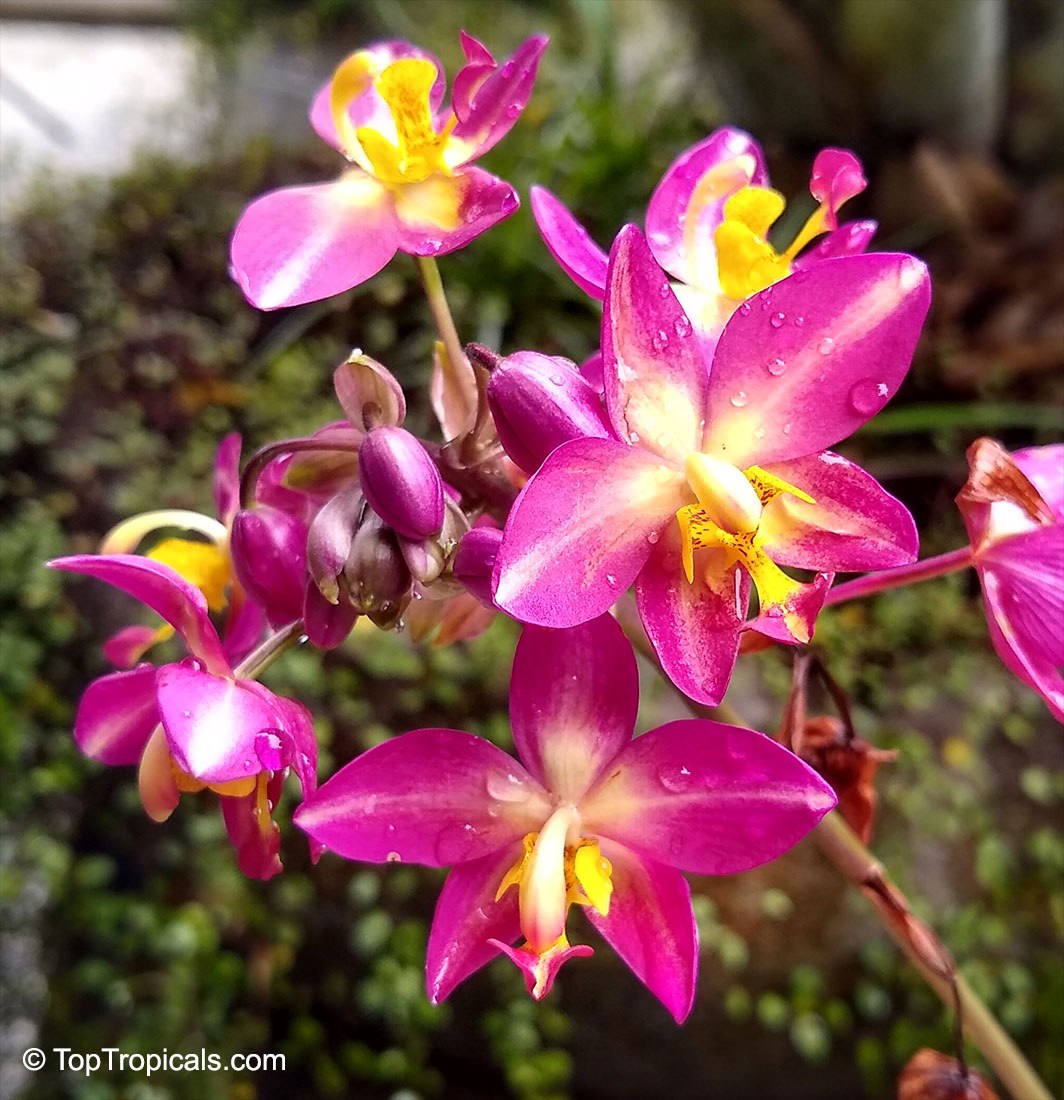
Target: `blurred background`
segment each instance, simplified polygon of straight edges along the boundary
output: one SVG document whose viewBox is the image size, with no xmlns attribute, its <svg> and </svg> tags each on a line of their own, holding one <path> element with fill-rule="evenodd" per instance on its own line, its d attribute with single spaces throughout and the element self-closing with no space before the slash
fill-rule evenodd
<svg viewBox="0 0 1064 1100">
<path fill-rule="evenodd" d="M 408 387 L 414 424 L 430 430 L 425 396 L 432 332 L 409 257 L 341 298 L 273 315 L 254 312 L 226 276 L 228 233 L 247 199 L 273 186 L 330 178 L 339 165 L 304 122 L 308 100 L 345 54 L 378 37 L 408 38 L 436 52 L 454 74 L 463 26 L 503 56 L 536 30 L 552 36 L 529 110 L 484 163 L 526 193 L 534 181 L 559 193 L 605 247 L 625 220 L 640 221 L 650 192 L 674 156 L 725 121 L 756 133 L 796 225 L 809 213 L 808 167 L 824 144 L 853 147 L 872 184 L 846 214 L 880 219 L 876 248 L 911 250 L 932 265 L 936 301 L 912 371 L 896 401 L 845 447 L 914 510 L 928 555 L 963 543 L 953 498 L 966 476 L 964 448 L 987 433 L 1014 447 L 1060 439 L 1064 356 L 1064 8 L 1053 0 L 302 0 L 6 0 L 0 4 L 0 457 L 0 768 L 0 1095 L 38 1100 L 351 1098 L 845 1100 L 893 1096 L 896 1071 L 922 1044 L 949 1050 L 948 1017 L 811 843 L 745 877 L 694 880 L 702 945 L 699 1002 L 681 1030 L 606 948 L 567 968 L 547 1003 L 534 1005 L 510 963 L 493 963 L 437 1009 L 423 998 L 423 947 L 441 873 L 350 865 L 328 855 L 312 868 L 299 834 L 286 830 L 284 873 L 265 885 L 241 878 L 212 800 L 188 798 L 162 828 L 140 811 L 132 769 L 105 769 L 79 757 L 69 733 L 79 692 L 105 669 L 100 642 L 128 620 L 129 604 L 98 585 L 60 579 L 40 567 L 49 556 L 90 550 L 120 517 L 161 505 L 209 510 L 212 452 L 224 432 L 242 431 L 248 449 L 334 419 L 330 372 L 355 344 L 386 363 Z M 853 695 L 861 734 L 900 757 L 881 772 L 876 850 L 1055 1091 L 1064 1090 L 1064 854 L 1061 734 L 1036 696 L 1011 679 L 990 649 L 974 577 L 960 575 L 825 614 L 816 635 L 831 670 Z M 267 679 L 312 706 L 323 745 L 321 774 L 392 733 L 429 724 L 472 729 L 507 745 L 506 685 L 515 631 L 501 621 L 474 643 L 441 650 L 372 632 L 325 656 L 294 652 Z M 526 207 L 441 266 L 461 335 L 507 352 L 529 347 L 581 360 L 597 346 L 597 311 L 553 265 Z M 255 1075 L 25 1073 L 20 1054 L 27 1046 L 285 1053 L 287 1072 Z M 786 653 L 744 659 L 729 700 L 755 725 L 774 730 L 790 676 Z M 682 712 L 671 693 L 648 680 L 641 728 Z M 573 937 L 600 944 L 575 915 Z"/>
</svg>

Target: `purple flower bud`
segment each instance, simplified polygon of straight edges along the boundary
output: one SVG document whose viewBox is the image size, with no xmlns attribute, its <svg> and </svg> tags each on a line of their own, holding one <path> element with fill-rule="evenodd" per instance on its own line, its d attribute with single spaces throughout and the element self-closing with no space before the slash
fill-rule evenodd
<svg viewBox="0 0 1064 1100">
<path fill-rule="evenodd" d="M 453 576 L 473 595 L 488 607 L 496 607 L 492 598 L 492 575 L 499 546 L 502 539 L 502 531 L 494 527 L 485 526 L 472 529 L 460 541 L 452 567 Z"/>
<path fill-rule="evenodd" d="M 378 625 L 393 625 L 409 601 L 412 582 L 411 575 L 399 546 L 396 533 L 370 508 L 366 508 L 354 538 L 344 571 L 342 582 L 354 607 L 371 618 Z"/>
<path fill-rule="evenodd" d="M 331 604 L 337 604 L 340 598 L 338 579 L 344 570 L 364 507 L 365 499 L 359 485 L 353 482 L 338 492 L 322 506 L 310 525 L 307 543 L 307 558 L 310 574 L 324 598 Z"/>
<path fill-rule="evenodd" d="M 418 540 L 439 534 L 444 519 L 444 496 L 442 480 L 434 463 L 419 440 L 404 429 L 390 426 L 383 426 L 370 431 L 360 449 L 359 456 L 361 487 L 371 507 L 395 531 L 406 538 Z"/>
<path fill-rule="evenodd" d="M 271 624 L 275 627 L 297 620 L 302 612 L 306 570 L 307 529 L 301 520 L 274 507 L 259 505 L 236 514 L 231 530 L 230 549 L 236 575 L 251 598 L 263 608 Z"/>
<path fill-rule="evenodd" d="M 313 580 L 308 579 L 303 614 L 304 628 L 309 641 L 315 646 L 321 649 L 331 649 L 341 644 L 349 635 L 358 617 L 356 609 L 347 602 L 330 603 L 321 592 Z"/>
<path fill-rule="evenodd" d="M 383 365 L 357 351 L 333 373 L 334 387 L 338 400 L 350 422 L 355 428 L 367 431 L 378 425 L 401 425 L 405 417 L 405 399 L 399 383 Z"/>
<path fill-rule="evenodd" d="M 567 360 L 531 352 L 519 352 L 504 359 L 492 374 L 488 386 L 488 397 L 500 440 L 509 457 L 526 473 L 532 475 L 556 446 L 573 439 L 587 437 L 607 438 L 611 436 L 599 394 L 591 383 Z"/>
</svg>

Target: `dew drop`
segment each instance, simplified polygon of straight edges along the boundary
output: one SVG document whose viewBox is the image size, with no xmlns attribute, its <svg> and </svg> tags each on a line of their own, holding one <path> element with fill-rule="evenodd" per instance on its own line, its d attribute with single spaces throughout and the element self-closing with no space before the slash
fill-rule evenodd
<svg viewBox="0 0 1064 1100">
<path fill-rule="evenodd" d="M 785 313 L 781 312 L 776 312 L 770 319 L 770 324 L 775 328 L 780 328 L 784 323 L 786 319 Z"/>
<path fill-rule="evenodd" d="M 786 370 L 786 362 L 781 358 L 776 357 L 770 360 L 767 365 L 768 374 L 778 377 L 784 374 Z"/>
<path fill-rule="evenodd" d="M 825 356 L 830 354 L 834 349 L 835 344 L 833 339 L 829 337 L 825 337 L 820 342 L 818 346 L 818 350 L 820 354 Z"/>
<path fill-rule="evenodd" d="M 659 295 L 662 300 L 666 300 L 669 296 L 670 292 L 670 288 L 668 282 L 663 282 L 659 287 Z"/>
<path fill-rule="evenodd" d="M 664 330 L 659 329 L 655 336 L 653 337 L 651 342 L 654 350 L 659 352 L 664 351 L 668 344 L 668 336 Z"/>
<path fill-rule="evenodd" d="M 745 407 L 748 403 L 748 394 L 744 391 L 741 390 L 734 393 L 730 399 L 730 403 L 733 407 L 738 408 Z"/>
<path fill-rule="evenodd" d="M 656 531 L 652 531 L 647 534 L 647 542 L 653 545 L 657 544 L 661 535 Z"/>
<path fill-rule="evenodd" d="M 516 119 L 520 116 L 522 108 L 516 104 L 514 104 L 507 107 L 506 112 L 507 117 L 511 119 Z"/>
<path fill-rule="evenodd" d="M 863 416 L 869 416 L 877 412 L 882 405 L 889 392 L 888 387 L 883 383 L 877 383 L 870 379 L 865 379 L 854 384 L 849 391 L 849 400 L 854 411 Z"/>
<path fill-rule="evenodd" d="M 783 430 L 783 435 L 789 435 L 792 430 L 792 424 L 789 422 L 784 425 Z"/>
<path fill-rule="evenodd" d="M 615 587 L 617 583 L 617 579 L 615 575 L 607 573 L 605 578 L 607 583 L 610 587 Z"/>
<path fill-rule="evenodd" d="M 263 768 L 270 771 L 281 771 L 286 764 L 284 757 L 284 744 L 280 736 L 276 732 L 265 731 L 258 734 L 255 739 L 254 746 L 255 752 Z"/>
<path fill-rule="evenodd" d="M 793 324 L 797 327 L 802 327 L 805 322 L 804 316 L 799 314 L 793 318 Z"/>
<path fill-rule="evenodd" d="M 182 667 L 193 671 L 202 671 L 204 666 L 202 662 L 195 658 L 191 657 L 187 657 L 180 662 Z"/>
<path fill-rule="evenodd" d="M 666 790 L 672 793 L 681 793 L 689 789 L 693 780 L 689 769 L 681 765 L 670 764 L 659 767 L 657 775 L 660 783 Z"/>
<path fill-rule="evenodd" d="M 475 848 L 477 841 L 477 830 L 471 823 L 451 824 L 444 827 L 438 835 L 436 845 L 436 857 L 441 865 L 448 865 L 464 861 Z"/>
<path fill-rule="evenodd" d="M 399 852 L 392 850 L 387 853 L 386 857 L 386 861 L 390 863 L 398 863 L 402 862 L 402 858 Z"/>
<path fill-rule="evenodd" d="M 751 311 L 751 305 L 749 301 L 743 301 L 738 308 L 738 312 L 743 316 L 748 316 Z"/>
<path fill-rule="evenodd" d="M 631 431 L 628 436 L 629 442 L 633 444 L 638 444 L 640 441 L 640 437 L 638 433 L 634 431 Z"/>
<path fill-rule="evenodd" d="M 395 835 L 396 831 L 396 826 L 393 824 L 388 824 L 385 830 L 386 834 L 390 837 Z"/>
<path fill-rule="evenodd" d="M 759 440 L 764 438 L 766 434 L 766 429 L 762 426 L 758 426 L 754 432 L 754 437 Z"/>
<path fill-rule="evenodd" d="M 674 321 L 674 330 L 678 338 L 683 338 L 689 335 L 692 327 L 690 322 L 684 315 Z"/>
<path fill-rule="evenodd" d="M 563 385 L 563 377 L 560 375 L 551 375 L 549 379 L 552 384 L 559 387 Z"/>
<path fill-rule="evenodd" d="M 532 794 L 519 775 L 510 772 L 501 770 L 490 772 L 486 779 L 486 789 L 490 797 L 500 802 L 515 803 L 528 801 Z"/>
</svg>

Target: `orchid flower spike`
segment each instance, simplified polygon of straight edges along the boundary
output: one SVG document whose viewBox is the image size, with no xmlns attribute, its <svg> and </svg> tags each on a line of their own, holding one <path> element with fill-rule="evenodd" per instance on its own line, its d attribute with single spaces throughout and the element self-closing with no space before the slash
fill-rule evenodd
<svg viewBox="0 0 1064 1100">
<path fill-rule="evenodd" d="M 983 437 L 969 448 L 970 478 L 956 498 L 969 532 L 973 564 L 980 579 L 992 643 L 1000 658 L 1013 673 L 1041 695 L 1056 720 L 1064 722 L 1064 534 L 1064 445 L 1039 446 L 1009 454 L 999 443 Z"/>
<path fill-rule="evenodd" d="M 289 768 L 295 771 L 305 795 L 315 789 L 317 748 L 310 715 L 300 703 L 278 696 L 235 672 L 209 616 L 208 603 L 202 592 L 165 563 L 134 555 L 82 555 L 52 560 L 50 567 L 97 578 L 138 599 L 162 617 L 184 641 L 190 657 L 158 668 L 147 663 L 98 678 L 88 687 L 77 709 L 74 738 L 84 754 L 107 765 L 139 764 L 139 789 L 146 812 L 156 821 L 167 820 L 183 793 L 209 789 L 221 796 L 223 815 L 243 873 L 263 880 L 282 870 L 279 858 L 280 833 L 271 816 Z"/>
<path fill-rule="evenodd" d="M 714 706 L 728 685 L 753 585 L 760 609 L 751 626 L 780 642 L 806 643 L 834 572 L 884 568 L 914 561 L 918 541 L 912 517 L 870 475 L 827 447 L 846 437 L 882 408 L 897 389 L 909 365 L 931 293 L 925 265 L 909 255 L 879 254 L 828 259 L 773 286 L 738 307 L 710 357 L 638 229 L 630 225 L 619 235 L 611 257 L 602 333 L 607 438 L 596 428 L 557 447 L 525 486 L 508 518 L 495 567 L 494 594 L 497 605 L 521 621 L 558 628 L 587 621 L 609 609 L 634 581 L 642 621 L 667 674 L 689 697 Z M 811 584 L 792 579 L 780 566 L 818 572 Z"/>
<path fill-rule="evenodd" d="M 314 840 L 352 860 L 454 866 L 439 899 L 428 943 L 427 991 L 434 1004 L 501 952 L 519 966 L 535 999 L 547 995 L 562 963 L 593 949 L 568 942 L 567 911 L 577 905 L 622 959 L 680 1023 L 694 1004 L 698 951 L 689 887 L 681 872 L 732 874 L 769 861 L 796 844 L 836 802 L 829 786 L 800 760 L 764 735 L 696 718 L 672 722 L 632 739 L 638 704 L 637 661 L 616 621 L 606 615 L 571 631 L 526 628 L 515 654 L 510 699 L 511 724 L 520 762 L 480 737 L 450 729 L 420 729 L 384 742 L 345 766 L 300 807 L 294 819 Z"/>
<path fill-rule="evenodd" d="M 381 270 L 398 250 L 417 256 L 435 256 L 455 251 L 515 211 L 520 201 L 510 184 L 471 164 L 507 134 L 527 104 L 547 37 L 529 37 L 501 67 L 478 40 L 463 32 L 460 39 L 467 62 L 454 79 L 450 110 L 441 110 L 444 91 L 443 69 L 433 56 L 408 43 L 389 40 L 349 55 L 314 100 L 309 120 L 320 137 L 344 155 L 350 165 L 335 182 L 285 188 L 261 196 L 245 209 L 231 240 L 231 271 L 250 302 L 260 309 L 273 309 L 324 299 L 360 284 Z"/>
<path fill-rule="evenodd" d="M 648 202 L 645 232 L 654 257 L 675 281 L 673 288 L 697 330 L 712 344 L 740 301 L 785 277 L 829 257 L 862 253 L 875 232 L 876 222 L 865 221 L 839 225 L 838 209 L 867 186 L 859 159 L 847 150 L 826 148 L 814 160 L 809 188 L 817 206 L 789 245 L 778 253 L 767 240 L 768 231 L 786 207 L 784 196 L 770 188 L 763 150 L 749 133 L 725 126 L 679 156 L 670 166 Z M 548 249 L 573 281 L 590 296 L 602 300 L 606 293 L 607 256 L 563 204 L 545 188 L 535 187 L 530 198 L 533 214 Z"/>
</svg>

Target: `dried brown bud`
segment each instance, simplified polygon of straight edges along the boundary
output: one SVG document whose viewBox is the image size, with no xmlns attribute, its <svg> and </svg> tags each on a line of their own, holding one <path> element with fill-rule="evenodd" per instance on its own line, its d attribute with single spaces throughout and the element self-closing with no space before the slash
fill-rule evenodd
<svg viewBox="0 0 1064 1100">
<path fill-rule="evenodd" d="M 793 741 L 793 751 L 827 780 L 838 795 L 840 812 L 847 823 L 865 844 L 871 837 L 877 801 L 873 779 L 880 766 L 895 759 L 897 752 L 877 749 L 856 735 L 849 735 L 844 722 L 840 718 L 832 716 L 816 716 L 806 721 Z"/>
<path fill-rule="evenodd" d="M 1031 481 L 1023 474 L 1011 456 L 1000 443 L 986 436 L 975 441 L 968 449 L 969 479 L 958 496 L 958 503 L 988 504 L 1003 501 L 1018 505 L 1034 522 L 1052 524 L 1055 520 L 1053 513 Z"/>
<path fill-rule="evenodd" d="M 982 1075 L 964 1067 L 954 1058 L 928 1048 L 917 1052 L 902 1070 L 898 1082 L 898 1100 L 999 1100 L 998 1096 Z"/>
</svg>

